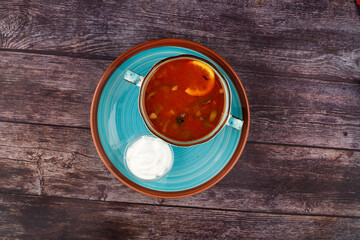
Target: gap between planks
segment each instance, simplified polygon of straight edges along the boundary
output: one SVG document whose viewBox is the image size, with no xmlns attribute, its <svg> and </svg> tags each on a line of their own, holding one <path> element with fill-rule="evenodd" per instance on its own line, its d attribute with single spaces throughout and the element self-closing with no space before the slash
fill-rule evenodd
<svg viewBox="0 0 360 240">
<path fill-rule="evenodd" d="M 337 215 L 317 214 L 304 214 L 298 213 L 276 212 L 252 211 L 240 210 L 221 208 L 211 208 L 191 206 L 181 206 L 161 204 L 141 203 L 137 203 L 117 201 L 106 201 L 89 199 L 85 199 L 70 197 L 63 197 L 43 195 L 26 194 L 20 193 L 16 193 L 1 191 L 0 195 L 6 195 L 19 196 L 35 198 L 59 199 L 63 199 L 79 201 L 90 202 L 101 204 L 122 204 L 127 205 L 144 206 L 163 207 L 172 208 L 193 209 L 202 210 L 217 211 L 230 212 L 241 213 L 245 213 L 257 215 L 266 215 L 270 216 L 274 215 L 279 216 L 289 216 L 308 217 L 312 217 L 317 218 L 315 217 L 326 218 L 335 218 L 356 219 L 360 219 L 360 216 Z"/>
<path fill-rule="evenodd" d="M 8 52 L 19 53 L 32 54 L 50 56 L 69 57 L 82 59 L 97 60 L 108 60 L 113 61 L 117 59 L 117 57 L 102 55 L 94 55 L 82 53 L 61 52 L 51 51 L 36 50 L 18 49 L 10 49 L 0 48 L 0 52 Z M 262 72 L 242 69 L 237 71 L 240 73 L 248 73 L 266 75 L 271 76 L 290 77 L 294 77 L 302 79 L 310 80 L 317 80 L 325 82 L 337 82 L 353 84 L 357 84 L 359 80 L 354 80 L 348 79 L 346 80 L 336 76 L 336 79 L 340 79 L 340 81 L 329 78 L 322 78 L 321 76 L 313 75 L 306 75 L 294 73 L 294 74 L 282 72 Z"/>
<path fill-rule="evenodd" d="M 333 150 L 340 150 L 347 151 L 360 152 L 360 149 L 339 148 L 332 147 L 328 147 L 308 145 L 293 144 L 279 143 L 265 142 L 249 141 L 248 139 L 247 143 L 260 144 L 264 145 L 283 146 L 293 147 L 312 148 L 320 149 Z M 41 126 L 54 127 L 63 128 L 82 129 L 86 130 L 90 130 L 90 127 L 76 126 L 59 125 L 53 124 L 37 123 L 33 122 L 15 121 L 0 120 L 0 122 L 10 123 L 19 124 L 23 124 Z"/>
</svg>

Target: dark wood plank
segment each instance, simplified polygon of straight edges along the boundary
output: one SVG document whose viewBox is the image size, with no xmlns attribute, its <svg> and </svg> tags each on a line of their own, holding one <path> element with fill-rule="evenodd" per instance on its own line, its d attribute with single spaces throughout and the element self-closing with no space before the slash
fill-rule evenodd
<svg viewBox="0 0 360 240">
<path fill-rule="evenodd" d="M 0 194 L 0 236 L 7 238 L 16 238 L 39 239 L 49 238 L 54 239 L 146 239 L 152 238 L 161 239 L 276 239 L 357 239 L 360 235 L 360 219 L 325 217 L 305 217 L 281 215 L 243 213 L 239 212 L 230 212 L 198 209 L 166 207 L 117 203 L 108 203 L 69 199 L 5 195 Z"/>
<path fill-rule="evenodd" d="M 89 129 L 81 129 L 61 127 L 56 127 L 38 126 L 26 124 L 0 123 L 0 157 L 1 161 L 0 176 L 0 186 L 2 192 L 8 192 L 32 194 L 40 194 L 52 196 L 83 198 L 97 200 L 107 200 L 149 203 L 156 203 L 157 199 L 146 196 L 142 194 L 138 194 L 119 182 L 106 168 L 98 156 L 91 139 L 91 134 Z"/>
<path fill-rule="evenodd" d="M 219 53 L 237 70 L 288 74 L 295 73 L 303 75 L 335 80 L 355 80 L 360 78 L 359 62 L 360 50 L 360 14 L 355 1 L 344 0 L 328 1 L 306 1 L 284 0 L 262 1 L 248 0 L 239 2 L 233 1 L 190 1 L 180 2 L 173 0 L 166 3 L 154 1 L 106 1 L 102 2 L 94 1 L 66 2 L 36 0 L 32 1 L 19 0 L 10 2 L 0 1 L 0 47 L 4 49 L 33 50 L 59 52 L 66 54 L 81 54 L 109 57 L 116 57 L 131 47 L 148 40 L 163 38 L 181 38 L 195 41 L 204 44 Z"/>
<path fill-rule="evenodd" d="M 89 127 L 90 109 L 92 95 L 101 76 L 111 62 L 112 61 L 94 60 L 86 60 L 75 58 L 68 58 L 53 56 L 39 56 L 35 54 L 8 53 L 0 52 L 0 70 L 1 74 L 0 79 L 0 100 L 1 102 L 0 115 L 1 120 L 9 120 L 33 122 L 63 125 Z"/>
<path fill-rule="evenodd" d="M 99 159 L 91 141 L 90 131 L 86 129 L 78 129 L 62 127 L 39 126 L 26 124 L 0 123 L 0 166 L 0 188 L 0 192 L 6 192 L 86 199 L 136 203 L 144 203 L 179 206 L 191 206 L 232 210 L 309 214 L 360 216 L 360 152 L 337 150 L 269 145 L 248 143 L 242 156 L 236 166 L 221 182 L 202 193 L 189 197 L 178 199 L 158 199 L 140 194 L 130 189 L 122 184 L 112 176 Z"/>
<path fill-rule="evenodd" d="M 289 144 L 308 145 L 339 148 L 360 149 L 360 84 L 356 83 L 329 82 L 310 79 L 249 73 L 244 72 L 242 75 L 244 84 L 249 98 L 251 115 L 250 141 Z M 50 124 L 70 126 L 89 127 L 89 118 L 92 95 L 101 76 L 111 62 L 107 60 L 94 60 L 33 54 L 0 52 L 0 105 L 0 120 Z"/>
<path fill-rule="evenodd" d="M 360 149 L 360 83 L 332 83 L 310 79 L 309 80 L 289 77 L 279 77 L 256 74 L 243 74 L 247 80 L 243 81 L 249 100 L 251 122 L 249 136 L 249 140 L 253 141 L 318 146 L 338 148 Z"/>
</svg>

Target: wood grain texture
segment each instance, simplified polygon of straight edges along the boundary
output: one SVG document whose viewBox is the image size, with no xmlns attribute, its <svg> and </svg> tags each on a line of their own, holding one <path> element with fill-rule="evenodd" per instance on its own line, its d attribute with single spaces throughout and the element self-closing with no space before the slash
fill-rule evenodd
<svg viewBox="0 0 360 240">
<path fill-rule="evenodd" d="M 0 236 L 7 238 L 13 238 L 42 239 L 46 238 L 57 239 L 147 239 L 236 239 L 337 239 L 356 240 L 360 235 L 360 219 L 323 217 L 306 217 L 264 214 L 257 214 L 197 209 L 180 208 L 114 203 L 93 202 L 81 200 L 7 195 L 0 194 Z"/>
<path fill-rule="evenodd" d="M 297 1 L 293 0 L 272 1 L 250 0 L 240 1 L 113 1 L 74 1 L 68 2 L 33 0 L 0 1 L 0 238 L 50 239 L 115 239 L 119 238 L 200 239 L 360 239 L 360 10 L 354 1 L 344 0 Z M 89 128 L 89 111 L 93 92 L 102 74 L 115 58 L 130 48 L 142 42 L 161 38 L 182 38 L 203 44 L 223 56 L 237 72 L 245 87 L 250 102 L 251 120 L 249 141 L 239 161 L 231 172 L 215 186 L 194 196 L 178 199 L 159 199 L 140 194 L 125 186 L 113 177 L 100 160 L 93 145 Z"/>
<path fill-rule="evenodd" d="M 44 123 L 61 125 L 89 127 L 90 107 L 93 93 L 102 74 L 111 62 L 99 60 L 84 60 L 76 58 L 66 58 L 54 56 L 39 56 L 35 54 L 30 54 L 10 53 L 0 52 L 0 69 L 1 73 L 0 80 L 0 97 L 1 105 L 0 112 L 1 120 L 9 120 Z"/>
<path fill-rule="evenodd" d="M 174 0 L 164 2 L 158 1 L 80 1 L 72 2 L 15 0 L 17 1 L 0 1 L 0 48 L 7 49 L 30 50 L 104 57 L 116 57 L 131 47 L 146 41 L 161 38 L 180 38 L 194 41 L 206 45 L 221 55 L 238 71 L 265 72 L 288 75 L 295 73 L 308 77 L 314 76 L 327 80 L 355 81 L 360 79 L 360 13 L 355 2 L 347 0 L 297 1 L 293 0 L 273 1 L 264 1 L 248 0 L 239 2 L 230 0 L 226 1 L 192 1 L 188 0 L 179 2 Z"/>
<path fill-rule="evenodd" d="M 360 149 L 360 83 L 327 82 L 319 80 L 291 77 L 268 75 L 244 72 L 240 75 L 249 99 L 251 116 L 251 121 L 249 141 L 289 144 L 306 145 L 340 148 Z M 102 74 L 112 62 L 108 60 L 98 60 L 82 59 L 71 57 L 48 56 L 35 54 L 0 52 L 0 87 L 0 120 L 84 127 L 89 128 L 89 115 L 92 95 Z"/>
<path fill-rule="evenodd" d="M 90 131 L 86 129 L 78 129 L 62 127 L 39 126 L 26 124 L 0 123 L 1 142 L 0 161 L 2 168 L 0 168 L 0 182 L 0 191 L 18 193 L 119 202 L 145 203 L 178 206 L 194 206 L 204 208 L 211 208 L 233 210 L 307 214 L 360 216 L 360 178 L 358 173 L 360 169 L 360 152 L 337 150 L 269 145 L 248 143 L 241 158 L 234 168 L 221 182 L 209 189 L 193 196 L 179 199 L 158 199 L 140 194 L 125 186 L 113 177 L 99 159 L 91 141 Z"/>
</svg>

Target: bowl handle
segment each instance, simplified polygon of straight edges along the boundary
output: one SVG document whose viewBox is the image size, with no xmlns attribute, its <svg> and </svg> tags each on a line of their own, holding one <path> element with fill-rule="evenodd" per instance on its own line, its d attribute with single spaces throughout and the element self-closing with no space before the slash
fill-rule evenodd
<svg viewBox="0 0 360 240">
<path fill-rule="evenodd" d="M 124 80 L 125 80 L 139 87 L 142 85 L 144 77 L 130 70 L 126 70 L 125 74 L 124 75 Z"/>
<path fill-rule="evenodd" d="M 241 130 L 243 125 L 244 121 L 231 115 L 229 115 L 228 120 L 226 124 L 227 125 L 237 130 Z"/>
</svg>

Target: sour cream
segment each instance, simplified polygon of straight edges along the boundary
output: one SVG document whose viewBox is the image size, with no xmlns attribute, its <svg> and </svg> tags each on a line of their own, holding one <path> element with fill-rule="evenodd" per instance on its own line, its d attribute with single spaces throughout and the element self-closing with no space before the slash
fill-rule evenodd
<svg viewBox="0 0 360 240">
<path fill-rule="evenodd" d="M 130 145 L 127 149 L 125 153 L 125 160 L 128 168 L 132 174 L 141 179 L 146 180 L 156 180 L 160 178 L 166 174 L 171 168 L 173 163 L 173 154 L 172 150 L 168 144 L 161 140 L 155 137 L 144 135 L 146 136 L 142 136 Z"/>
</svg>

